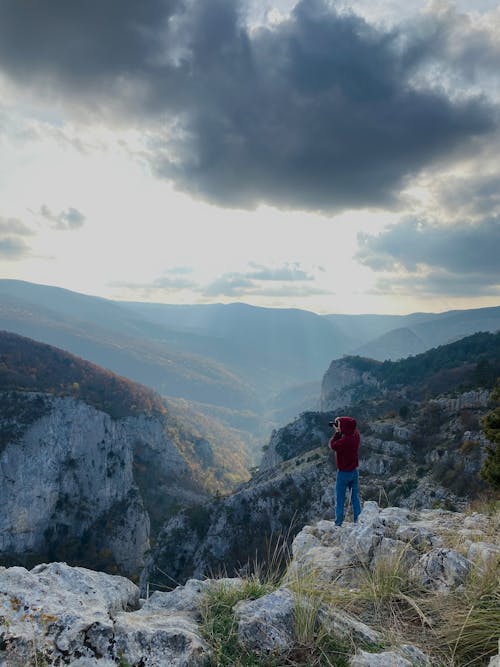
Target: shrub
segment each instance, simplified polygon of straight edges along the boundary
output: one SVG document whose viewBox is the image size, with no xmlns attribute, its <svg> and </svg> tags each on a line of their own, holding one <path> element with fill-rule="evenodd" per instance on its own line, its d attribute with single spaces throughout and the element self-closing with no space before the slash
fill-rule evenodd
<svg viewBox="0 0 500 667">
<path fill-rule="evenodd" d="M 277 661 L 270 660 L 264 663 L 254 655 L 243 648 L 238 641 L 236 621 L 233 609 L 236 603 L 242 600 L 256 599 L 270 592 L 270 588 L 262 584 L 258 579 L 252 578 L 246 581 L 242 588 L 235 588 L 227 586 L 222 583 L 209 591 L 206 595 L 202 609 L 202 633 L 212 650 L 209 665 L 211 667 L 233 667 L 237 665 L 241 667 L 256 667 L 260 665 L 267 667 L 280 667 Z"/>
<path fill-rule="evenodd" d="M 488 447 L 487 456 L 482 468 L 481 473 L 482 478 L 491 486 L 496 490 L 500 490 L 500 405 L 499 405 L 483 419 L 483 426 L 485 434 L 492 444 Z M 492 395 L 493 400 L 500 403 L 500 381 Z"/>
</svg>

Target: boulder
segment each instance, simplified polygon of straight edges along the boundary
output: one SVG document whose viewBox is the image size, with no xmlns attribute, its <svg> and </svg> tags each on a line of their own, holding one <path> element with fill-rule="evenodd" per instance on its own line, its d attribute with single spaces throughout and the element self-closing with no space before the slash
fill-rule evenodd
<svg viewBox="0 0 500 667">
<path fill-rule="evenodd" d="M 371 653 L 361 650 L 353 657 L 349 663 L 351 667 L 431 667 L 432 663 L 429 657 L 418 648 L 412 645 L 403 645 L 393 650 L 376 653 Z"/>
<path fill-rule="evenodd" d="M 139 588 L 123 577 L 109 575 L 77 567 L 73 568 L 63 563 L 53 563 L 49 565 L 40 565 L 29 571 L 20 567 L 0 568 L 0 618 L 4 620 L 0 630 L 0 637 L 9 644 L 13 652 L 25 657 L 28 665 L 35 649 L 54 658 L 60 655 L 94 657 L 93 636 L 112 638 L 113 632 L 113 616 L 120 611 L 139 606 Z"/>
<path fill-rule="evenodd" d="M 352 639 L 356 642 L 361 642 L 367 644 L 380 644 L 383 640 L 382 635 L 378 632 L 364 623 L 356 619 L 343 610 L 335 608 L 330 605 L 322 604 L 319 609 L 318 618 L 327 632 L 342 638 Z"/>
<path fill-rule="evenodd" d="M 496 559 L 500 559 L 500 546 L 485 542 L 472 542 L 469 547 L 467 555 L 468 559 L 481 567 L 487 565 Z"/>
<path fill-rule="evenodd" d="M 453 549 L 437 548 L 423 555 L 411 570 L 411 574 L 423 585 L 427 587 L 431 587 L 441 592 L 446 592 L 459 587 L 464 584 L 465 580 L 471 569 L 472 562 Z"/>
<path fill-rule="evenodd" d="M 35 655 L 43 656 L 46 664 L 70 664 L 74 667 L 106 667 L 124 660 L 132 667 L 201 667 L 208 660 L 208 648 L 201 636 L 198 625 L 188 611 L 196 608 L 195 594 L 201 594 L 204 582 L 192 582 L 188 588 L 183 611 L 177 611 L 176 607 L 182 606 L 179 594 L 174 591 L 167 603 L 160 595 L 155 595 L 139 609 L 139 589 L 127 579 L 60 563 L 38 566 L 29 571 L 20 567 L 0 568 L 0 642 L 6 646 L 5 665 L 15 655 L 14 664 L 35 665 Z"/>
<path fill-rule="evenodd" d="M 306 525 L 295 537 L 292 543 L 292 553 L 294 558 L 300 558 L 312 548 L 315 547 L 322 546 L 319 538 L 314 535 L 312 527 Z"/>
<path fill-rule="evenodd" d="M 396 539 L 405 541 L 412 544 L 412 546 L 418 549 L 428 549 L 435 546 L 436 537 L 430 530 L 425 527 L 413 524 L 403 524 L 396 531 Z"/>
<path fill-rule="evenodd" d="M 180 615 L 174 615 L 168 612 L 156 610 L 152 611 L 143 609 L 135 612 L 118 614 L 115 620 L 113 654 L 115 659 L 125 661 L 131 666 L 152 667 L 201 667 L 207 663 L 209 654 L 208 647 L 200 634 L 199 627 L 193 619 Z"/>
<path fill-rule="evenodd" d="M 294 637 L 294 595 L 288 588 L 281 588 L 276 591 L 256 600 L 239 602 L 235 607 L 235 614 L 238 624 L 238 639 L 247 649 L 260 654 L 285 653 L 293 645 Z"/>
<path fill-rule="evenodd" d="M 289 567 L 287 577 L 292 581 L 309 577 L 313 577 L 319 585 L 329 585 L 335 583 L 342 586 L 350 586 L 355 584 L 358 580 L 359 573 L 358 568 L 359 562 L 355 555 L 339 547 L 331 547 L 315 546 L 293 560 Z"/>
<path fill-rule="evenodd" d="M 401 559 L 405 564 L 409 564 L 413 565 L 418 559 L 418 552 L 407 542 L 400 540 L 395 540 L 391 538 L 384 537 L 376 547 L 372 561 L 372 566 L 381 560 L 389 560 L 392 562 L 396 562 Z"/>
</svg>

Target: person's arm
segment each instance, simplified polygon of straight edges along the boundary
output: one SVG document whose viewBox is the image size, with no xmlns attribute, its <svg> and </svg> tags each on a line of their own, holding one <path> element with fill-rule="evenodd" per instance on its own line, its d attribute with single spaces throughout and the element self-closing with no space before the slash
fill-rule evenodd
<svg viewBox="0 0 500 667">
<path fill-rule="evenodd" d="M 338 451 L 338 446 L 339 444 L 342 439 L 342 435 L 340 431 L 337 431 L 330 440 L 329 443 L 330 448 L 335 451 Z"/>
</svg>

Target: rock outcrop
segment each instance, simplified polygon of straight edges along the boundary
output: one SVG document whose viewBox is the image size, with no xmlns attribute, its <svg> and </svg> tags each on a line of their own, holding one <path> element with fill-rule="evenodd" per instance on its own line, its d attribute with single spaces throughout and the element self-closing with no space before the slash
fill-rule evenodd
<svg viewBox="0 0 500 667">
<path fill-rule="evenodd" d="M 133 583 L 122 577 L 108 575 L 81 568 L 72 568 L 63 563 L 53 563 L 49 565 L 40 565 L 29 571 L 19 567 L 0 568 L 0 642 L 3 647 L 0 657 L 0 665 L 25 665 L 36 664 L 36 657 L 46 665 L 92 665 L 117 664 L 183 667 L 198 667 L 206 663 L 207 648 L 196 623 L 188 614 L 165 610 L 147 602 L 140 609 L 139 590 Z"/>
<path fill-rule="evenodd" d="M 357 525 L 346 523 L 340 528 L 328 519 L 306 526 L 294 538 L 291 561 L 283 579 L 270 591 L 263 588 L 258 598 L 245 597 L 245 581 L 239 578 L 192 580 L 170 592 L 156 592 L 147 600 L 139 600 L 139 589 L 129 580 L 58 563 L 40 565 L 29 571 L 21 567 L 0 568 L 0 667 L 35 664 L 34 655 L 38 656 L 39 664 L 80 667 L 108 667 L 127 664 L 131 667 L 200 667 L 210 662 L 212 649 L 203 633 L 202 620 L 210 610 L 207 595 L 219 590 L 239 592 L 231 609 L 235 638 L 241 650 L 266 660 L 270 656 L 286 659 L 301 642 L 301 615 L 346 646 L 344 653 L 350 667 L 428 667 L 439 664 L 431 646 L 419 646 L 389 632 L 382 624 L 346 611 L 335 599 L 334 591 L 344 591 L 344 596 L 355 595 L 381 558 L 394 563 L 402 559 L 424 593 L 450 595 L 462 591 L 472 571 L 480 572 L 486 563 L 480 554 L 488 552 L 499 563 L 498 533 L 490 518 L 479 514 L 469 516 L 441 510 L 413 511 L 397 507 L 381 508 L 374 502 L 366 502 Z M 495 649 L 491 641 L 485 648 L 491 656 Z M 475 525 L 477 534 L 472 538 L 469 525 Z M 476 544 L 484 544 L 478 551 L 471 548 Z M 445 546 L 452 541 L 457 547 Z"/>
<path fill-rule="evenodd" d="M 368 371 L 356 367 L 351 360 L 338 359 L 340 360 L 333 360 L 323 378 L 321 391 L 320 408 L 323 412 L 330 411 L 337 411 L 348 406 L 353 404 L 357 399 L 366 394 L 371 394 L 380 389 L 380 384 L 376 378 Z"/>
<path fill-rule="evenodd" d="M 0 450 L 0 471 L 3 482 L 0 486 L 0 562 L 33 564 L 40 561 L 64 558 L 74 562 L 113 569 L 129 576 L 137 573 L 143 564 L 144 553 L 149 547 L 149 514 L 153 510 L 148 482 L 152 479 L 161 485 L 167 505 L 168 497 L 193 501 L 204 497 L 194 492 L 189 469 L 175 443 L 167 437 L 164 421 L 166 417 L 139 416 L 116 419 L 79 400 L 45 394 L 3 392 L 2 397 L 2 432 L 4 436 Z M 17 406 L 13 415 L 9 416 L 7 407 L 14 400 Z M 19 405 L 24 406 L 24 423 L 20 423 Z"/>
</svg>

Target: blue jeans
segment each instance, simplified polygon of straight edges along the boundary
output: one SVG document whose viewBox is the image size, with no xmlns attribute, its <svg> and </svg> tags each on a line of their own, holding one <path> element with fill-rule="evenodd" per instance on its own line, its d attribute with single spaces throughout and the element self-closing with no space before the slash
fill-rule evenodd
<svg viewBox="0 0 500 667">
<path fill-rule="evenodd" d="M 349 487 L 351 494 L 351 500 L 353 511 L 354 522 L 357 522 L 361 509 L 359 494 L 359 478 L 358 469 L 348 472 L 337 470 L 336 487 L 335 524 L 341 527 L 344 517 L 344 511 L 346 491 Z"/>
</svg>

